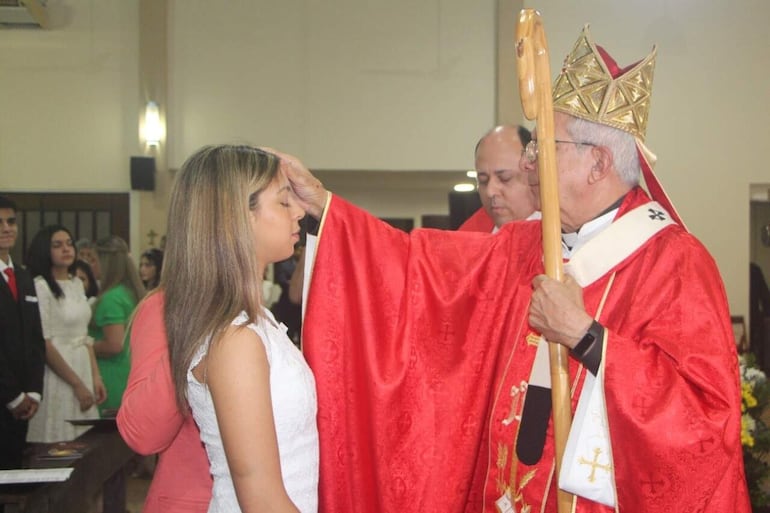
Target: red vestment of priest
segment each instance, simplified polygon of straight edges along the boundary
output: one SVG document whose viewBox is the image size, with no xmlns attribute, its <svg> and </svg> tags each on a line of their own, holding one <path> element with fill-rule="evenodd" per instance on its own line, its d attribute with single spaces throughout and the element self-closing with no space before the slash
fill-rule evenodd
<svg viewBox="0 0 770 513">
<path fill-rule="evenodd" d="M 494 223 L 483 207 L 472 214 L 458 229 L 460 231 L 473 231 L 489 233 L 494 229 Z"/>
<path fill-rule="evenodd" d="M 320 507 L 322 512 L 438 513 L 496 511 L 495 501 L 507 491 L 517 511 L 556 512 L 551 426 L 541 462 L 529 467 L 514 461 L 518 415 L 538 342 L 526 322 L 532 277 L 543 272 L 540 221 L 507 223 L 496 235 L 419 229 L 408 235 L 388 226 L 335 196 L 330 203 L 321 230 L 304 323 L 304 350 L 317 379 L 321 444 Z M 737 359 L 724 291 L 716 266 L 701 244 L 676 224 L 659 232 L 605 275 L 583 289 L 586 308 L 593 316 L 612 274 L 614 278 L 599 320 L 607 331 L 605 386 L 619 510 L 631 512 L 749 512 L 740 444 L 740 398 Z M 626 196 L 619 215 L 650 200 L 639 187 Z M 573 409 L 586 371 L 574 360 L 569 367 L 574 384 Z M 612 511 L 607 507 L 578 498 L 577 513 Z"/>
</svg>

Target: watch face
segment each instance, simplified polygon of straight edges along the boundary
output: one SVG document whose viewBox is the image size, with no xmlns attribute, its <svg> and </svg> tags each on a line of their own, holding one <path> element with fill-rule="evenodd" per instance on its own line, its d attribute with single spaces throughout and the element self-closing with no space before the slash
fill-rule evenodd
<svg viewBox="0 0 770 513">
<path fill-rule="evenodd" d="M 768 225 L 763 226 L 761 230 L 761 240 L 763 245 L 767 247 L 770 247 L 770 224 L 766 224 Z"/>
</svg>

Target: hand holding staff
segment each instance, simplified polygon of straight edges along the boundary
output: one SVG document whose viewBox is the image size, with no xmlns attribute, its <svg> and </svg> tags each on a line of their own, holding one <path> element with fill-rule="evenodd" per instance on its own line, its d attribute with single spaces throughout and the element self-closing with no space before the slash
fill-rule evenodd
<svg viewBox="0 0 770 513">
<path fill-rule="evenodd" d="M 525 117 L 530 120 L 536 119 L 538 136 L 538 164 L 545 271 L 548 276 L 561 281 L 563 277 L 561 245 L 561 229 L 556 165 L 555 160 L 554 122 L 550 70 L 547 44 L 540 14 L 532 9 L 523 9 L 520 13 L 516 31 L 517 45 L 517 66 L 521 99 Z M 567 347 L 557 343 L 549 343 L 552 407 L 554 422 L 556 465 L 556 476 L 558 476 L 571 423 L 571 412 Z M 573 496 L 559 489 L 558 498 L 558 513 L 570 513 Z"/>
</svg>

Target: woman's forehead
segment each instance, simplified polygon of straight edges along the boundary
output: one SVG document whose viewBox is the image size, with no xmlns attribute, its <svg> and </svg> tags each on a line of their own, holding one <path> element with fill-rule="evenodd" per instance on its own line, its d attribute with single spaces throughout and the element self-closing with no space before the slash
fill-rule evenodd
<svg viewBox="0 0 770 513">
<path fill-rule="evenodd" d="M 283 169 L 279 169 L 274 179 L 272 184 L 277 191 L 281 192 L 282 190 L 290 188 L 288 177 Z"/>
</svg>

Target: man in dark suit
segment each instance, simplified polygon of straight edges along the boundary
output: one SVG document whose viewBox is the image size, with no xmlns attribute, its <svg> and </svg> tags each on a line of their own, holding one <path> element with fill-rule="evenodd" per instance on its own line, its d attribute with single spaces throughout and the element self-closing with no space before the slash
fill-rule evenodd
<svg viewBox="0 0 770 513">
<path fill-rule="evenodd" d="M 36 294 L 32 278 L 26 270 L 12 262 L 10 251 L 16 241 L 18 230 L 16 222 L 16 204 L 7 198 L 0 196 L 0 293 L 0 469 L 19 468 L 22 462 L 23 451 L 25 447 L 28 421 L 37 411 L 42 394 L 45 359 L 45 349 Z"/>
</svg>

